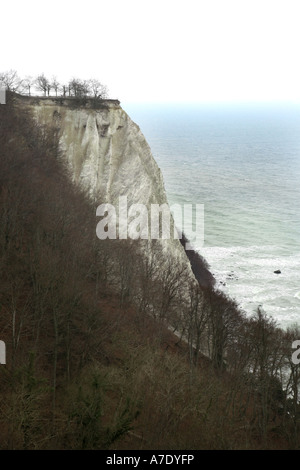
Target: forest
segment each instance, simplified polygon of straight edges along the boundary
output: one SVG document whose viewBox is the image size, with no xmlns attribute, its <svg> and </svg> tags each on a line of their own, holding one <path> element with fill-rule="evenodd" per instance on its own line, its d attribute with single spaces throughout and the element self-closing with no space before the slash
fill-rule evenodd
<svg viewBox="0 0 300 470">
<path fill-rule="evenodd" d="M 217 289 L 204 259 L 194 251 L 186 252 L 196 280 L 192 284 L 187 273 L 187 264 L 161 260 L 161 248 L 157 240 L 99 240 L 96 235 L 96 207 L 85 192 L 73 183 L 59 144 L 59 129 L 42 126 L 35 122 L 28 111 L 15 103 L 14 93 L 8 91 L 6 105 L 0 105 L 0 339 L 6 346 L 6 364 L 0 365 L 0 450 L 159 449 L 234 449 L 298 449 L 300 444 L 299 423 L 300 413 L 298 393 L 300 369 L 292 360 L 292 343 L 300 338 L 298 325 L 283 331 L 260 307 L 251 318 L 240 310 L 236 302 Z M 151 257 L 144 257 L 145 243 L 151 243 Z"/>
</svg>

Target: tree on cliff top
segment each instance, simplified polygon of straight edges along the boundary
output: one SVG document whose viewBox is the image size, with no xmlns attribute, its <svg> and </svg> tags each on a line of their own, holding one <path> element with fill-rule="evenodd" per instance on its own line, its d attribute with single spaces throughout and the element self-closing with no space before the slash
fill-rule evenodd
<svg viewBox="0 0 300 470">
<path fill-rule="evenodd" d="M 22 81 L 18 75 L 16 71 L 11 69 L 11 70 L 4 72 L 0 73 L 0 85 L 2 85 L 6 90 L 14 92 L 17 92 L 21 86 L 22 85 Z"/>
<path fill-rule="evenodd" d="M 107 87 L 100 82 L 99 80 L 95 79 L 91 79 L 88 81 L 90 93 L 95 98 L 107 98 L 108 92 Z"/>
<path fill-rule="evenodd" d="M 47 90 L 49 95 L 49 87 L 50 83 L 48 79 L 46 78 L 44 74 L 40 74 L 36 79 L 35 83 L 37 90 L 42 91 L 46 97 Z"/>
</svg>

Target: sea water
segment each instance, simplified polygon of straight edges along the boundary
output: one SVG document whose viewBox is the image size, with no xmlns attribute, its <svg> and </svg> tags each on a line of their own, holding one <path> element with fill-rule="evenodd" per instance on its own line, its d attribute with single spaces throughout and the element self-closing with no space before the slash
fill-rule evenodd
<svg viewBox="0 0 300 470">
<path fill-rule="evenodd" d="M 284 328 L 300 321 L 300 106 L 289 104 L 226 104 L 134 105 L 129 103 L 122 106 L 133 120 L 139 125 L 151 148 L 153 155 L 162 171 L 169 204 L 204 204 L 204 245 L 195 247 L 207 260 L 216 279 L 218 287 L 234 298 L 247 315 L 252 315 L 259 305 Z"/>
</svg>

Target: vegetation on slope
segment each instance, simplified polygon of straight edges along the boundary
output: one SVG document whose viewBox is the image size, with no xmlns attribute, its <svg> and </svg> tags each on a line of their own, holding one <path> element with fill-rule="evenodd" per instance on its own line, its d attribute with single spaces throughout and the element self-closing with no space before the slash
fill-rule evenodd
<svg viewBox="0 0 300 470">
<path fill-rule="evenodd" d="M 189 285 L 185 266 L 160 263 L 161 252 L 154 240 L 151 260 L 142 256 L 142 247 L 138 241 L 97 240 L 95 209 L 85 194 L 72 184 L 60 154 L 57 130 L 38 126 L 24 110 L 13 106 L 13 95 L 7 93 L 7 104 L 0 107 L 0 339 L 6 342 L 8 364 L 0 366 L 0 449 L 196 449 L 295 448 L 299 447 L 298 367 L 291 362 L 291 343 L 299 331 L 284 332 L 260 310 L 253 318 L 247 319 L 232 300 L 214 289 L 207 277 L 206 265 L 201 266 L 201 257 L 190 261 L 200 284 Z M 201 283 L 201 271 L 205 276 Z"/>
</svg>

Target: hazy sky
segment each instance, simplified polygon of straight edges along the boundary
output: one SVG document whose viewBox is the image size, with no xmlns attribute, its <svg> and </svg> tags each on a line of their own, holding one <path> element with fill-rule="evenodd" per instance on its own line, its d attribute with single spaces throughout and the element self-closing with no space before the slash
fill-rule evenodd
<svg viewBox="0 0 300 470">
<path fill-rule="evenodd" d="M 55 0 L 44 2 L 33 0 L 3 1 L 0 9 L 1 21 L 0 38 L 1 42 L 0 71 L 16 69 L 21 76 L 43 73 L 51 78 L 55 74 L 59 80 L 67 80 L 74 76 L 82 78 L 98 78 L 108 86 L 111 97 L 126 101 L 152 102 L 209 101 L 287 100 L 300 102 L 300 59 L 299 55 L 300 37 L 300 0 L 87 0 L 83 1 Z"/>
</svg>

